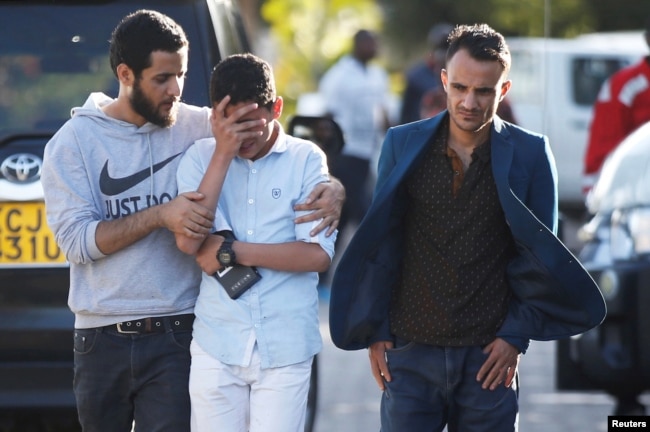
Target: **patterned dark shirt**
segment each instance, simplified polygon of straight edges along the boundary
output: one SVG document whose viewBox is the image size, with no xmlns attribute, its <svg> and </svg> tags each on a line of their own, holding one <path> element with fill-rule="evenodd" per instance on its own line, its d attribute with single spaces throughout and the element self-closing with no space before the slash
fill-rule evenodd
<svg viewBox="0 0 650 432">
<path fill-rule="evenodd" d="M 493 340 L 506 315 L 510 293 L 506 278 L 506 267 L 514 252 L 514 241 L 508 227 L 499 201 L 490 163 L 491 156 L 489 140 L 475 149 L 468 169 L 464 173 L 462 162 L 455 152 L 447 147 L 448 121 L 429 142 L 429 148 L 420 164 L 406 180 L 408 204 L 404 222 L 405 240 L 400 284 L 394 292 L 391 310 L 391 331 L 397 336 L 420 343 L 443 346 L 485 345 Z"/>
</svg>

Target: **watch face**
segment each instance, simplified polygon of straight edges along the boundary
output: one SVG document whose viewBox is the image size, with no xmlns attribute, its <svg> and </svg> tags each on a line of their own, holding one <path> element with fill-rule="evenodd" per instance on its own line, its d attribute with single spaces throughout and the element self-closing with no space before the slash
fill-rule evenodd
<svg viewBox="0 0 650 432">
<path fill-rule="evenodd" d="M 230 266 L 231 262 L 231 256 L 229 252 L 225 251 L 221 251 L 219 254 L 219 260 L 222 265 L 226 266 Z"/>
</svg>

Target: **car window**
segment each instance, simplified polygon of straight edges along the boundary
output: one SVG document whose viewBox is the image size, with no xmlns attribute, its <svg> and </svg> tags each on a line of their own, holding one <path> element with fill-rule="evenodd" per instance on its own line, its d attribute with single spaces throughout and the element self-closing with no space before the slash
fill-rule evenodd
<svg viewBox="0 0 650 432">
<path fill-rule="evenodd" d="M 613 57 L 612 58 L 596 57 L 575 58 L 572 62 L 573 97 L 576 104 L 584 106 L 592 106 L 595 102 L 601 87 L 605 80 L 611 75 L 623 67 L 629 65 L 629 61 L 625 59 Z"/>
<path fill-rule="evenodd" d="M 145 4 L 134 1 L 121 3 L 104 3 L 80 2 L 65 6 L 56 6 L 20 4 L 10 7 L 3 7 L 0 16 L 0 136 L 27 131 L 55 131 L 69 118 L 71 108 L 82 105 L 91 91 L 101 91 L 113 97 L 117 96 L 118 84 L 109 65 L 108 52 L 110 35 L 121 18 L 127 14 L 141 8 L 151 8 L 151 3 Z M 171 16 L 183 26 L 190 40 L 190 63 L 183 100 L 193 104 L 206 105 L 209 101 L 207 91 L 208 73 L 201 57 L 203 49 L 192 9 L 186 6 L 176 6 L 161 2 L 156 9 Z"/>
<path fill-rule="evenodd" d="M 248 39 L 245 33 L 244 24 L 241 15 L 233 13 L 233 5 L 229 2 L 215 1 L 211 1 L 207 3 L 213 20 L 214 27 L 221 57 L 224 58 L 234 53 L 249 52 L 250 48 L 248 44 Z"/>
</svg>

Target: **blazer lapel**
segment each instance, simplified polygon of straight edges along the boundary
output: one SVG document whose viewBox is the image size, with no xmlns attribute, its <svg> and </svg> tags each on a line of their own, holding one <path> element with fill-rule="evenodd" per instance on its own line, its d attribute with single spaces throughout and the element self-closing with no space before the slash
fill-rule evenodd
<svg viewBox="0 0 650 432">
<path fill-rule="evenodd" d="M 376 194 L 374 200 L 378 206 L 390 196 L 394 193 L 397 187 L 415 164 L 417 159 L 423 154 L 431 137 L 436 131 L 441 121 L 445 116 L 446 111 L 428 120 L 419 122 L 413 126 L 413 129 L 407 132 L 406 141 L 398 147 L 394 148 L 396 162 L 389 176 L 386 180 L 383 186 Z"/>
<path fill-rule="evenodd" d="M 512 164 L 514 151 L 514 144 L 510 141 L 508 132 L 500 118 L 495 116 L 493 127 L 491 141 L 491 146 L 492 168 L 499 197 L 506 218 L 514 235 L 518 240 L 522 240 L 529 244 L 535 242 L 534 233 L 539 229 L 547 229 L 528 208 L 515 194 L 510 188 L 509 175 Z"/>
<path fill-rule="evenodd" d="M 509 141 L 509 134 L 504 126 L 502 121 L 496 116 L 492 125 L 491 148 L 491 162 L 494 178 L 496 183 L 499 196 L 502 203 L 509 202 L 512 191 L 510 190 L 508 177 L 513 158 L 514 148 L 514 144 Z"/>
</svg>

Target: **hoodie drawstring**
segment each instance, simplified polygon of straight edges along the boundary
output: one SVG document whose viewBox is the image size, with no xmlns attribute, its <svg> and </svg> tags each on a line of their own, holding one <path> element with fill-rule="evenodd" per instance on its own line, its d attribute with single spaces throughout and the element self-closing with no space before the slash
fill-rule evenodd
<svg viewBox="0 0 650 432">
<path fill-rule="evenodd" d="M 150 170 L 150 196 L 153 201 L 154 198 L 154 173 L 152 148 L 151 144 L 150 135 L 151 134 L 147 133 L 147 138 L 149 154 Z"/>
</svg>

